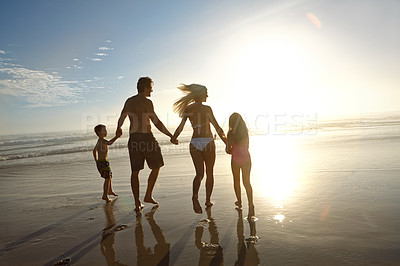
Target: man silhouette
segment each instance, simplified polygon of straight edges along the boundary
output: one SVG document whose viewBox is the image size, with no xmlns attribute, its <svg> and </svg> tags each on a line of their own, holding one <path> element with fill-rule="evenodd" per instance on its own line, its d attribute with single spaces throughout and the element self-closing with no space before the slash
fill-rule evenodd
<svg viewBox="0 0 400 266">
<path fill-rule="evenodd" d="M 122 134 L 122 126 L 127 115 L 130 121 L 130 136 L 128 144 L 131 166 L 131 186 L 136 206 L 134 211 L 140 211 L 144 207 L 139 198 L 139 171 L 144 168 L 144 161 L 146 161 L 151 171 L 148 179 L 148 183 L 144 201 L 153 204 L 159 204 L 153 199 L 152 194 L 154 186 L 158 177 L 159 171 L 164 164 L 160 148 L 151 131 L 150 119 L 157 129 L 171 138 L 172 134 L 168 130 L 155 114 L 153 104 L 151 100 L 147 98 L 151 96 L 153 85 L 152 79 L 148 77 L 140 77 L 137 83 L 137 95 L 130 97 L 126 101 L 118 121 L 117 132 Z M 171 140 L 172 143 L 177 144 L 177 140 Z"/>
</svg>

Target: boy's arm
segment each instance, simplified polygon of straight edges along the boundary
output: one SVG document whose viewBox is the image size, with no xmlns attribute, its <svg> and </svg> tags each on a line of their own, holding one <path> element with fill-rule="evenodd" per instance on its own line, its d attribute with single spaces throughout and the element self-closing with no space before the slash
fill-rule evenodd
<svg viewBox="0 0 400 266">
<path fill-rule="evenodd" d="M 209 107 L 209 116 L 211 124 L 213 125 L 217 132 L 217 133 L 224 143 L 227 144 L 227 139 L 222 128 L 220 127 L 215 118 L 212 111 L 211 107 Z"/>
<path fill-rule="evenodd" d="M 112 145 L 119 137 L 117 134 L 115 137 L 108 141 L 106 141 L 107 146 L 108 145 Z"/>
</svg>

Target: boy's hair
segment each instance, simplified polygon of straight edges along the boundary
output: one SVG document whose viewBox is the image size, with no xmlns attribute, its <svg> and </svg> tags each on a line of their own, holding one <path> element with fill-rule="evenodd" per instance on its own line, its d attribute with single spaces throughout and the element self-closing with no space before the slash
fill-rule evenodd
<svg viewBox="0 0 400 266">
<path fill-rule="evenodd" d="M 104 126 L 105 129 L 106 127 L 106 126 L 102 124 L 100 124 L 94 127 L 94 132 L 95 132 L 98 137 L 100 133 L 100 132 Z"/>
<path fill-rule="evenodd" d="M 138 82 L 137 83 L 137 89 L 140 94 L 142 92 L 146 89 L 144 88 L 149 88 L 153 82 L 151 78 L 146 76 L 147 77 L 143 77 L 139 78 Z"/>
<path fill-rule="evenodd" d="M 249 138 L 248 129 L 241 115 L 237 113 L 234 113 L 230 116 L 229 121 L 229 130 L 227 134 L 227 136 L 232 142 L 233 143 L 239 143 Z"/>
</svg>

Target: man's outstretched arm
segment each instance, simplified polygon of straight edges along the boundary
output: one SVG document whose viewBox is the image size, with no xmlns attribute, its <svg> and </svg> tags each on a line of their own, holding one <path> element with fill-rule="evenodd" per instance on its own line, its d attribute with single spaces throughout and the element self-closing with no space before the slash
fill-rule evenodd
<svg viewBox="0 0 400 266">
<path fill-rule="evenodd" d="M 153 102 L 150 102 L 149 111 L 149 117 L 157 129 L 163 133 L 171 138 L 173 137 L 171 133 L 169 131 L 164 125 L 155 113 L 154 111 L 154 107 L 152 103 Z"/>
<path fill-rule="evenodd" d="M 172 135 L 169 131 L 157 116 L 155 113 L 152 113 L 149 117 L 157 129 L 166 135 L 170 137 L 172 137 Z"/>
</svg>

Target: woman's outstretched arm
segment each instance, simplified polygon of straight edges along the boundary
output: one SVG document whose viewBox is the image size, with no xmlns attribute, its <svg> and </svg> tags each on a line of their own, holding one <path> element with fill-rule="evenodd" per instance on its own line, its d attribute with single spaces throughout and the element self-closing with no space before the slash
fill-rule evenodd
<svg viewBox="0 0 400 266">
<path fill-rule="evenodd" d="M 230 139 L 228 136 L 226 144 L 226 150 L 225 148 L 226 153 L 231 154 L 232 152 L 232 144 Z M 229 137 L 229 134 L 228 135 Z"/>
<path fill-rule="evenodd" d="M 212 110 L 210 106 L 209 109 L 209 113 L 208 111 L 210 121 L 211 123 L 214 127 L 216 131 L 219 136 L 223 141 L 226 145 L 227 143 L 227 139 L 222 128 L 220 127 L 215 118 Z"/>
<path fill-rule="evenodd" d="M 179 126 L 178 126 L 173 135 L 171 138 L 171 140 L 176 140 L 182 131 L 186 122 L 186 121 L 188 117 L 185 115 L 184 115 Z"/>
</svg>

